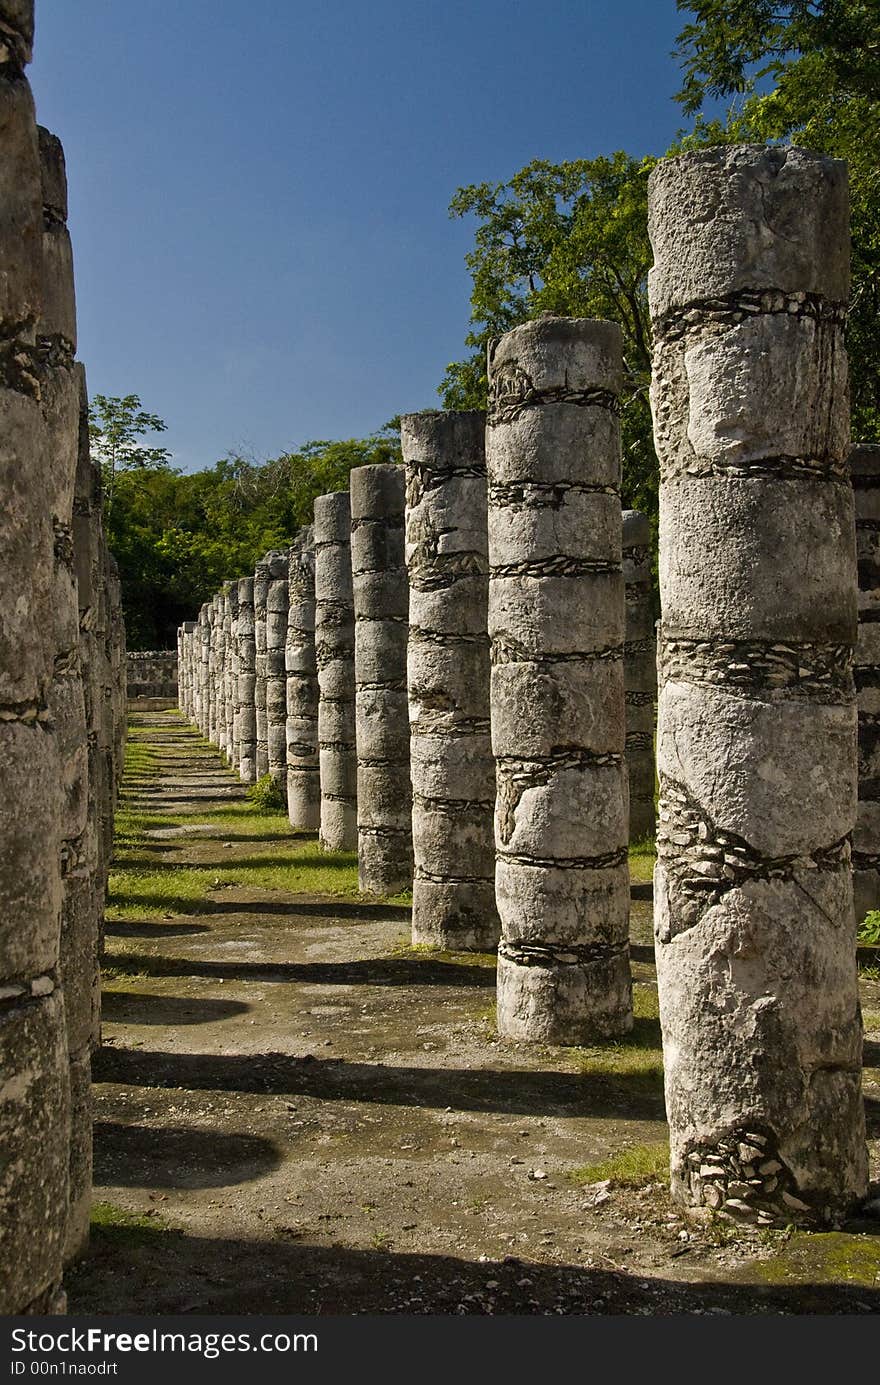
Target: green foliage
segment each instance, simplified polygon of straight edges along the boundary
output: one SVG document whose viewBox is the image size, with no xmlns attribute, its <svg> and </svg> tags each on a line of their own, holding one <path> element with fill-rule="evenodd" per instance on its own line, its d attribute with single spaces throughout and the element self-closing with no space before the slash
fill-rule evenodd
<svg viewBox="0 0 880 1385">
<path fill-rule="evenodd" d="M 623 503 L 657 514 L 657 473 L 648 400 L 651 340 L 647 304 L 647 271 L 652 260 L 647 233 L 647 178 L 654 160 L 637 160 L 620 151 L 608 157 L 553 164 L 537 159 L 504 183 L 482 183 L 458 189 L 449 208 L 451 216 L 476 216 L 475 247 L 466 258 L 472 277 L 471 328 L 465 343 L 474 350 L 465 361 L 451 363 L 439 391 L 446 408 L 483 408 L 487 396 L 486 345 L 493 337 L 542 312 L 610 318 L 622 329 L 625 371 L 622 429 L 624 462 Z"/>
<path fill-rule="evenodd" d="M 281 786 L 268 772 L 246 790 L 247 798 L 261 814 L 274 814 L 286 809 L 287 805 L 286 796 Z"/>
<path fill-rule="evenodd" d="M 853 284 L 848 332 L 855 439 L 880 438 L 880 176 L 875 153 L 880 142 L 880 9 L 875 0 L 794 0 L 794 4 L 764 0 L 679 0 L 679 9 L 694 16 L 680 33 L 676 52 L 683 65 L 682 107 L 695 121 L 669 152 L 720 142 L 788 141 L 848 160 L 850 170 Z M 446 408 L 485 407 L 487 389 L 485 357 L 487 340 L 542 312 L 610 318 L 622 327 L 626 377 L 623 419 L 623 502 L 645 511 L 656 525 L 658 480 L 647 394 L 651 345 L 646 289 L 651 253 L 647 235 L 647 177 L 655 160 L 618 152 L 607 157 L 554 164 L 536 159 L 505 182 L 476 184 L 458 189 L 450 205 L 450 215 L 475 217 L 474 249 L 465 258 L 473 280 L 468 358 L 449 365 L 439 391 Z M 700 112 L 706 98 L 735 97 L 725 121 L 707 120 Z"/>
<path fill-rule="evenodd" d="M 859 926 L 857 938 L 859 944 L 873 946 L 880 946 L 880 911 L 869 911 Z"/>
<path fill-rule="evenodd" d="M 299 528 L 311 521 L 314 496 L 346 487 L 350 470 L 359 465 L 400 460 L 399 441 L 385 429 L 365 439 L 305 443 L 300 449 L 261 463 L 232 454 L 203 470 L 188 475 L 168 466 L 143 466 L 117 470 L 113 505 L 107 516 L 108 539 L 120 571 L 128 645 L 130 649 L 173 648 L 180 621 L 194 617 L 200 605 L 211 597 L 225 581 L 251 572 L 257 559 L 271 548 L 286 548 Z"/>
<path fill-rule="evenodd" d="M 678 98 L 686 112 L 697 117 L 694 130 L 682 145 L 734 141 L 784 141 L 847 160 L 849 168 L 852 244 L 852 286 L 847 341 L 850 363 L 853 438 L 872 442 L 880 437 L 880 174 L 876 153 L 880 137 L 880 6 L 861 0 L 823 0 L 782 4 L 759 0 L 740 0 L 735 5 L 716 0 L 679 0 L 679 8 L 696 16 L 680 33 L 678 51 L 686 75 Z M 739 99 L 725 122 L 705 122 L 699 114 L 705 98 L 730 95 Z"/>
<path fill-rule="evenodd" d="M 91 454 L 101 467 L 105 511 L 109 512 L 113 507 L 116 491 L 116 479 L 119 472 L 141 471 L 167 467 L 171 459 L 170 451 L 162 447 L 148 447 L 138 440 L 146 434 L 166 431 L 166 424 L 158 415 L 142 410 L 140 398 L 135 394 L 120 397 L 95 394 L 89 409 L 89 433 Z"/>
</svg>

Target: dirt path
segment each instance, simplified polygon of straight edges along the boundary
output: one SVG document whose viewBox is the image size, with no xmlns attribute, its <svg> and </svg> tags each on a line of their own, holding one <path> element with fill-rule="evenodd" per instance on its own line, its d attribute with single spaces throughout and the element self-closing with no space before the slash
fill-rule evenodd
<svg viewBox="0 0 880 1385">
<path fill-rule="evenodd" d="M 127 784 L 128 817 L 141 824 L 135 850 L 144 888 L 107 932 L 103 1049 L 96 1057 L 95 1183 L 98 1208 L 91 1255 L 68 1278 L 72 1312 L 482 1312 L 487 1313 L 876 1311 L 880 1305 L 880 1240 L 870 1222 L 835 1235 L 728 1239 L 693 1235 L 668 1209 L 659 1161 L 665 1133 L 647 887 L 636 888 L 632 914 L 639 1018 L 632 1042 L 587 1052 L 499 1042 L 493 1032 L 494 969 L 489 958 L 428 955 L 409 949 L 407 907 L 237 882 L 287 868 L 295 845 L 304 871 L 324 868 L 316 848 L 284 832 L 251 831 L 254 819 L 216 820 L 244 799 L 236 779 L 173 712 L 134 716 L 134 767 Z M 623 1151 L 636 1187 L 575 1182 L 571 1174 Z M 869 1123 L 878 1136 L 880 1093 L 877 1069 L 867 1074 Z M 330 863 L 342 888 L 353 878 L 351 860 Z M 867 982 L 866 1004 L 880 1010 L 877 982 Z M 202 898 L 185 899 L 195 878 L 208 882 Z"/>
</svg>

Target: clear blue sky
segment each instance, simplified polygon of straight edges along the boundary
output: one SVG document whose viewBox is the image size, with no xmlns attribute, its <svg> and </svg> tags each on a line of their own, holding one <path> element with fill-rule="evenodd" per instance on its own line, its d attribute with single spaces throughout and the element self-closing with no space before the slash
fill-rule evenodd
<svg viewBox="0 0 880 1385">
<path fill-rule="evenodd" d="M 679 72 L 670 50 L 685 19 L 670 0 L 277 0 L 38 0 L 35 60 L 30 72 L 40 121 L 60 136 L 66 148 L 77 279 L 80 347 L 92 393 L 135 393 L 169 425 L 163 438 L 184 470 L 209 465 L 233 448 L 268 457 L 308 439 L 363 436 L 398 412 L 438 406 L 436 390 L 448 362 L 463 355 L 470 285 L 464 262 L 474 228 L 446 215 L 451 194 L 465 182 L 503 180 L 535 157 L 562 160 L 626 149 L 633 153 L 662 152 L 684 121 L 673 99 Z"/>
</svg>

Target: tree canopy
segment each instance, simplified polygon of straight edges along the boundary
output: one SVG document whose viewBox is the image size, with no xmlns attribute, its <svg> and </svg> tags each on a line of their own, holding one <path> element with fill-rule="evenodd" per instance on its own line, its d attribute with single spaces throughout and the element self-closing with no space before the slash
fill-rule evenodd
<svg viewBox="0 0 880 1385">
<path fill-rule="evenodd" d="M 313 501 L 316 495 L 346 487 L 351 468 L 364 464 L 399 460 L 399 443 L 386 429 L 367 438 L 332 442 L 314 441 L 262 463 L 233 454 L 202 470 L 187 474 L 169 465 L 130 466 L 117 473 L 114 505 L 105 516 L 110 546 L 119 566 L 128 643 L 131 649 L 168 648 L 175 646 L 177 627 L 217 591 L 224 581 L 246 574 L 265 551 L 288 546 L 297 530 L 311 521 Z"/>
<path fill-rule="evenodd" d="M 691 15 L 678 37 L 676 52 L 683 66 L 683 84 L 677 98 L 694 123 L 681 133 L 669 153 L 712 143 L 790 141 L 849 161 L 852 217 L 852 291 L 848 331 L 854 438 L 880 438 L 880 174 L 876 154 L 880 137 L 880 8 L 875 0 L 797 0 L 788 4 L 762 0 L 679 0 L 678 9 Z M 611 318 L 621 326 L 627 379 L 622 419 L 624 503 L 643 509 L 656 521 L 658 475 L 647 396 L 651 348 L 646 289 L 651 253 L 647 235 L 647 176 L 656 160 L 619 151 L 606 157 L 553 164 L 537 159 L 505 181 L 460 187 L 451 201 L 450 215 L 476 217 L 474 246 L 466 258 L 473 282 L 468 357 L 450 364 L 438 391 L 446 408 L 486 406 L 485 352 L 488 339 L 543 311 Z M 702 114 L 705 101 L 719 97 L 733 97 L 726 119 L 709 119 Z"/>
</svg>

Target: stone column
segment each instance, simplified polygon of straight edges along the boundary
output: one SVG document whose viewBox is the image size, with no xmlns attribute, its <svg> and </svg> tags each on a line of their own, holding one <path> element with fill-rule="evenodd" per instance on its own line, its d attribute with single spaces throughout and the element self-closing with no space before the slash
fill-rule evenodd
<svg viewBox="0 0 880 1385">
<path fill-rule="evenodd" d="M 72 253 L 66 225 L 67 189 L 64 156 L 60 141 L 40 126 L 38 130 L 43 190 L 43 244 L 42 311 L 38 326 L 41 373 L 40 387 L 48 463 L 48 495 L 54 535 L 54 673 L 49 694 L 49 708 L 55 727 L 60 760 L 60 863 L 62 882 L 60 959 L 72 1097 L 71 1122 L 70 1212 L 65 1249 L 68 1258 L 81 1253 L 88 1239 L 91 1198 L 91 1111 L 90 1056 L 98 999 L 98 934 L 87 829 L 88 789 L 88 749 L 84 690 L 79 645 L 79 612 L 73 542 L 73 513 L 79 437 L 80 382 L 74 363 L 76 328 Z"/>
<path fill-rule="evenodd" d="M 312 530 L 310 526 L 300 531 L 289 553 L 289 608 L 285 658 L 286 666 L 286 741 L 288 809 L 291 826 L 297 831 L 312 832 L 318 829 L 320 818 L 320 788 L 317 734 L 318 688 L 315 649 L 315 562 Z"/>
<path fill-rule="evenodd" d="M 495 769 L 490 736 L 490 655 L 487 628 L 488 582 L 487 485 L 485 451 L 485 415 L 482 411 L 441 413 L 433 411 L 401 418 L 401 436 L 406 475 L 406 556 L 409 578 L 408 699 L 409 704 L 414 866 L 412 940 L 452 950 L 494 951 L 501 935 L 495 901 L 495 853 L 493 827 Z"/>
<path fill-rule="evenodd" d="M 656 715 L 656 646 L 651 588 L 651 530 L 648 518 L 637 510 L 623 510 L 623 568 L 626 603 L 626 632 L 624 656 L 624 675 L 626 718 L 626 762 L 629 796 L 629 842 L 634 843 L 654 838 L 656 825 L 654 739 Z"/>
<path fill-rule="evenodd" d="M 314 506 L 315 586 L 315 646 L 319 689 L 318 732 L 320 771 L 320 843 L 326 850 L 351 851 L 357 849 L 357 758 L 355 732 L 354 615 L 351 562 L 351 509 L 348 491 L 317 497 Z"/>
<path fill-rule="evenodd" d="M 227 742 L 226 752 L 231 768 L 237 768 L 239 761 L 239 750 L 235 737 L 235 714 L 238 665 L 237 643 L 238 581 L 229 581 L 224 586 L 224 624 L 225 658 L 223 675 Z"/>
<path fill-rule="evenodd" d="M 492 641 L 492 740 L 496 761 L 496 893 L 503 934 L 499 949 L 498 1033 L 522 1039 L 577 1045 L 623 1033 L 632 1027 L 628 934 L 627 820 L 623 668 L 624 590 L 621 563 L 620 454 L 618 404 L 622 366 L 619 328 L 609 322 L 544 316 L 490 343 L 487 457 L 489 480 L 489 630 Z"/>
<path fill-rule="evenodd" d="M 287 552 L 274 551 L 268 555 L 269 579 L 267 595 L 266 636 L 266 703 L 268 772 L 286 795 L 287 786 L 287 742 L 286 651 L 289 605 L 289 557 Z"/>
<path fill-rule="evenodd" d="M 255 641 L 254 630 L 253 577 L 239 579 L 238 586 L 237 653 L 238 657 L 238 668 L 234 735 L 239 748 L 239 773 L 241 781 L 249 785 L 256 781 Z"/>
<path fill-rule="evenodd" d="M 210 671 L 211 639 L 211 626 L 210 603 L 203 603 L 200 612 L 199 622 L 200 630 L 199 661 L 199 724 L 204 739 L 210 739 L 211 723 L 211 694 Z"/>
<path fill-rule="evenodd" d="M 185 621 L 181 627 L 182 635 L 182 651 L 181 680 L 179 692 L 179 699 L 181 708 L 188 721 L 192 722 L 194 718 L 193 687 L 193 653 L 194 633 L 197 628 L 197 622 L 191 621 Z"/>
<path fill-rule="evenodd" d="M 850 471 L 854 491 L 859 590 L 859 619 L 854 671 L 858 705 L 858 805 L 852 852 L 856 923 L 860 924 L 868 911 L 880 909 L 880 445 L 859 444 L 853 447 L 850 457 Z"/>
<path fill-rule="evenodd" d="M 31 54 L 32 5 L 1 0 L 0 27 L 5 56 L 0 75 L 0 331 L 3 364 L 0 377 L 0 698 L 0 1162 L 0 1313 L 49 1312 L 62 1308 L 61 1263 L 68 1222 L 69 1108 L 70 1078 L 63 995 L 58 984 L 61 902 L 61 760 L 49 708 L 56 640 L 53 603 L 56 575 L 52 513 L 51 459 L 40 408 L 40 370 L 35 333 L 41 310 L 43 204 L 37 134 L 32 97 L 23 69 Z"/>
<path fill-rule="evenodd" d="M 856 816 L 856 712 L 852 674 L 857 590 L 843 322 L 850 283 L 846 165 L 799 149 L 723 146 L 660 162 L 649 182 L 649 229 L 655 257 L 649 288 L 655 347 L 652 393 L 656 447 L 661 466 L 658 756 L 660 819 L 655 887 L 656 955 L 664 1047 L 673 1198 L 696 1216 L 711 1211 L 748 1222 L 836 1223 L 866 1190 L 866 1156 L 849 838 Z"/>
<path fill-rule="evenodd" d="M 350 475 L 352 529 L 351 550 L 355 620 L 355 656 L 359 888 L 364 892 L 389 896 L 412 887 L 412 838 L 406 662 L 408 626 L 408 589 L 404 545 L 405 478 L 403 466 L 387 464 L 357 467 Z"/>
<path fill-rule="evenodd" d="M 266 690 L 266 632 L 267 598 L 269 582 L 268 556 L 261 559 L 255 566 L 254 583 L 255 678 L 256 752 L 256 776 L 259 780 L 268 773 L 268 756 Z"/>
</svg>

